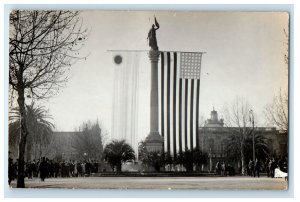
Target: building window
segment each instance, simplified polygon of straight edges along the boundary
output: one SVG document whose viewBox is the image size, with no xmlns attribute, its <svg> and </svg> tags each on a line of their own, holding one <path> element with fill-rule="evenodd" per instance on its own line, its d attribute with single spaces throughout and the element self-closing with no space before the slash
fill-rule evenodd
<svg viewBox="0 0 300 202">
<path fill-rule="evenodd" d="M 209 142 L 209 148 L 208 148 L 210 153 L 212 154 L 216 153 L 215 152 L 214 139 L 210 138 L 208 142 Z"/>
<path fill-rule="evenodd" d="M 226 140 L 222 140 L 221 145 L 221 153 L 222 157 L 227 157 L 227 150 L 226 152 L 227 148 L 226 150 L 227 142 Z"/>
</svg>

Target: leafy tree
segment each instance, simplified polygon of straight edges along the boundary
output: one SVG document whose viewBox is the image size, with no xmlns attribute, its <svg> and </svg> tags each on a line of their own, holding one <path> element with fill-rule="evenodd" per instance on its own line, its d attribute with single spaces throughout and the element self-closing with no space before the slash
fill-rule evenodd
<svg viewBox="0 0 300 202">
<path fill-rule="evenodd" d="M 206 152 L 202 152 L 201 150 L 195 148 L 193 152 L 193 160 L 194 164 L 198 166 L 198 167 L 202 167 L 202 165 L 207 165 L 208 161 L 208 154 Z"/>
<path fill-rule="evenodd" d="M 139 160 L 143 161 L 144 157 L 145 159 L 147 155 L 146 143 L 145 141 L 141 141 L 140 143 L 139 141 L 138 150 L 138 160 Z"/>
<path fill-rule="evenodd" d="M 156 172 L 160 172 L 160 168 L 165 165 L 164 157 L 161 152 L 147 152 L 145 156 L 142 160 L 142 163 L 145 165 L 149 166 L 154 167 L 154 168 Z"/>
<path fill-rule="evenodd" d="M 173 162 L 177 165 L 185 165 L 185 160 L 184 151 L 182 152 L 177 153 L 177 156 L 175 161 Z"/>
<path fill-rule="evenodd" d="M 262 134 L 258 132 L 254 131 L 255 132 L 255 136 L 254 140 L 255 144 L 255 154 L 256 158 L 262 162 L 264 162 L 267 157 L 269 157 L 270 154 L 268 142 L 266 137 Z M 250 136 L 248 136 L 245 142 L 245 157 L 248 161 L 254 157 L 252 157 L 253 151 L 253 147 L 252 149 L 253 142 L 252 135 Z"/>
<path fill-rule="evenodd" d="M 255 133 L 255 140 L 254 138 L 255 146 L 255 150 L 256 158 L 260 160 L 262 162 L 264 162 L 267 157 L 269 157 L 270 153 L 267 142 L 267 138 L 261 133 L 254 131 Z M 240 144 L 236 135 L 231 135 L 227 141 L 227 147 L 226 151 L 228 160 L 234 163 L 239 161 L 241 158 L 241 154 L 237 146 L 236 148 L 236 145 Z M 250 159 L 253 159 L 253 139 L 252 134 L 250 134 L 245 138 L 244 149 L 243 147 L 244 153 L 245 162 L 249 162 Z"/>
<path fill-rule="evenodd" d="M 203 152 L 200 150 L 196 148 L 194 148 L 193 151 L 189 150 L 181 152 L 180 154 L 180 151 L 177 155 L 176 161 L 174 163 L 178 165 L 183 165 L 186 169 L 187 172 L 191 172 L 193 171 L 193 167 L 194 165 L 199 166 L 205 165 L 207 164 L 208 154 Z"/>
<path fill-rule="evenodd" d="M 138 151 L 138 157 L 142 164 L 153 167 L 154 168 L 156 172 L 160 172 L 160 168 L 165 165 L 165 154 L 161 152 L 148 152 L 146 148 L 146 144 L 145 141 L 141 141 L 139 144 Z"/>
<path fill-rule="evenodd" d="M 113 170 L 115 170 L 114 168 L 116 167 L 117 172 L 121 172 L 121 168 L 122 164 L 123 163 L 129 160 L 133 160 L 135 159 L 135 155 L 134 151 L 130 145 L 125 142 L 125 140 L 119 140 L 121 141 L 115 140 L 112 141 L 112 142 L 105 146 L 104 151 L 104 158 L 110 165 Z"/>
<path fill-rule="evenodd" d="M 198 166 L 206 165 L 207 164 L 208 154 L 203 152 L 196 148 L 194 148 L 193 152 L 190 150 L 185 151 L 177 153 L 177 157 L 174 161 L 172 157 L 172 156 L 167 154 L 167 152 L 163 153 L 159 152 L 148 152 L 146 148 L 145 143 L 144 141 L 143 141 L 139 143 L 139 160 L 141 160 L 143 164 L 154 167 L 155 171 L 159 172 L 161 167 L 168 164 L 170 165 L 174 164 L 179 165 L 183 165 L 186 169 L 189 172 L 193 171 L 193 166 L 194 164 Z"/>
<path fill-rule="evenodd" d="M 193 170 L 193 152 L 191 150 L 187 150 L 183 152 L 183 159 L 184 163 L 183 164 L 186 169 L 187 172 L 192 172 Z"/>
<path fill-rule="evenodd" d="M 168 165 L 172 165 L 174 163 L 174 159 L 173 158 L 170 154 L 169 152 L 165 152 L 164 155 L 164 164 Z"/>
<path fill-rule="evenodd" d="M 9 25 L 10 23 L 9 43 L 9 80 L 10 88 L 17 93 L 17 101 L 20 112 L 21 128 L 19 146 L 18 174 L 17 187 L 21 188 L 25 187 L 24 178 L 24 157 L 26 144 L 28 133 L 26 116 L 25 95 L 30 93 L 33 99 L 37 98 L 40 99 L 50 97 L 55 94 L 58 90 L 67 80 L 67 73 L 71 65 L 79 59 L 78 52 L 86 37 L 86 30 L 82 30 L 80 19 L 78 18 L 79 12 L 67 11 L 23 11 L 15 10 L 10 12 Z"/>
<path fill-rule="evenodd" d="M 79 128 L 79 132 L 75 133 L 74 137 L 72 141 L 72 147 L 76 149 L 79 155 L 79 157 L 84 158 L 84 154 L 86 154 L 88 158 L 96 160 L 100 160 L 102 158 L 103 152 L 103 151 L 102 131 L 99 124 L 98 121 L 94 124 L 90 122 L 86 123 L 83 123 L 81 127 Z"/>
<path fill-rule="evenodd" d="M 51 117 L 45 108 L 41 106 L 37 106 L 33 103 L 30 105 L 26 105 L 26 114 L 28 134 L 27 139 L 27 147 L 26 149 L 27 159 L 30 160 L 32 155 L 34 155 L 34 158 L 41 158 L 43 154 L 43 151 L 46 152 L 52 136 L 54 126 L 51 122 Z M 9 120 L 10 120 L 9 129 L 9 142 L 10 148 L 9 148 L 12 153 L 16 152 L 12 150 L 17 150 L 17 146 L 20 138 L 20 112 L 18 108 L 14 108 L 10 113 Z"/>
</svg>

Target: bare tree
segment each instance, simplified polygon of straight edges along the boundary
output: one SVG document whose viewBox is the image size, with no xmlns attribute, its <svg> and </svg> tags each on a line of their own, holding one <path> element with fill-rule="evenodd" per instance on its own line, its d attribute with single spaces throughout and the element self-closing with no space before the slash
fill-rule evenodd
<svg viewBox="0 0 300 202">
<path fill-rule="evenodd" d="M 278 129 L 287 131 L 288 129 L 288 94 L 283 92 L 280 90 L 277 96 L 275 96 L 272 103 L 265 106 L 264 113 L 266 118 L 269 123 L 277 127 Z"/>
<path fill-rule="evenodd" d="M 288 69 L 289 59 L 289 32 L 285 29 L 283 29 L 284 34 L 285 38 L 284 44 L 285 48 L 284 59 L 285 67 L 284 67 L 287 73 L 286 75 L 288 75 L 288 71 L 289 67 Z"/>
<path fill-rule="evenodd" d="M 75 134 L 72 140 L 72 146 L 78 153 L 80 158 L 85 158 L 84 154 L 88 155 L 86 157 L 93 160 L 100 160 L 102 159 L 103 151 L 103 147 L 102 130 L 97 119 L 97 123 L 93 123 L 89 121 L 87 123 L 83 123 L 81 127 L 79 129 L 78 133 Z"/>
<path fill-rule="evenodd" d="M 272 103 L 265 106 L 264 113 L 266 118 L 269 123 L 277 127 L 278 129 L 287 131 L 288 129 L 288 86 L 287 82 L 285 86 L 283 86 L 283 91 L 281 88 L 278 93 L 274 98 Z M 284 59 L 284 68 L 287 72 L 286 77 L 287 81 L 288 79 L 288 74 L 289 54 L 289 34 L 284 28 L 284 33 L 285 39 L 284 44 L 285 48 Z"/>
<path fill-rule="evenodd" d="M 21 129 L 19 145 L 18 178 L 17 183 L 17 187 L 25 187 L 24 178 L 24 157 L 26 142 L 28 131 L 26 125 L 26 120 L 25 97 L 30 95 L 34 98 L 48 98 L 55 94 L 62 85 L 66 82 L 68 78 L 66 74 L 73 63 L 80 59 L 78 51 L 82 46 L 85 39 L 87 30 L 82 30 L 81 23 L 78 12 L 68 11 L 21 11 L 17 10 L 10 13 L 9 53 L 9 83 L 11 88 L 17 92 L 17 102 L 20 110 L 21 122 Z"/>
<path fill-rule="evenodd" d="M 234 101 L 231 105 L 230 107 L 226 106 L 224 107 L 225 125 L 231 134 L 232 134 L 230 139 L 228 140 L 230 141 L 229 145 L 235 148 L 236 154 L 239 159 L 240 159 L 241 167 L 242 174 L 245 174 L 245 145 L 247 138 L 250 135 L 254 132 L 254 128 L 252 124 L 249 120 L 250 114 L 250 108 L 249 104 L 245 99 L 240 97 L 236 97 Z"/>
</svg>

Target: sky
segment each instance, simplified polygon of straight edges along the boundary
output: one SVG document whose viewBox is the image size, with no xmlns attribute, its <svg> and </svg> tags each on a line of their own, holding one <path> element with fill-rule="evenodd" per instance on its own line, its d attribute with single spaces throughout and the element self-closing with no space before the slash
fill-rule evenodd
<svg viewBox="0 0 300 202">
<path fill-rule="evenodd" d="M 58 95 L 44 103 L 52 116 L 57 131 L 72 131 L 88 120 L 98 120 L 109 136 L 111 132 L 114 71 L 113 54 L 106 50 L 149 50 L 146 38 L 153 21 L 154 14 L 160 25 L 157 35 L 158 46 L 161 51 L 193 51 L 206 52 L 203 56 L 202 62 L 200 96 L 200 115 L 206 119 L 210 117 L 210 111 L 214 108 L 219 112 L 219 116 L 222 117 L 221 111 L 225 103 L 232 103 L 236 96 L 244 97 L 258 116 L 258 122 L 264 124 L 263 109 L 265 105 L 271 103 L 274 95 L 278 93 L 280 88 L 286 89 L 287 79 L 286 65 L 283 58 L 286 51 L 284 29 L 288 31 L 288 17 L 287 13 L 257 12 L 167 12 L 91 11 L 84 11 L 81 15 L 83 26 L 89 29 L 88 39 L 80 53 L 88 56 L 85 60 L 81 60 L 72 66 L 69 80 L 65 87 L 61 89 Z M 150 64 L 146 54 L 140 61 L 139 96 L 139 139 L 143 139 L 149 132 L 150 88 Z"/>
</svg>

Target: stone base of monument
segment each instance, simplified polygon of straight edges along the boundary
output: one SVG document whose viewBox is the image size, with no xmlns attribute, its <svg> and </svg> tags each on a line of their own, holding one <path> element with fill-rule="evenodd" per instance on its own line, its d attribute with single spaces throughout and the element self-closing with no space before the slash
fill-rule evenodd
<svg viewBox="0 0 300 202">
<path fill-rule="evenodd" d="M 146 137 L 145 142 L 147 151 L 150 152 L 161 152 L 163 148 L 163 141 L 164 143 L 162 136 L 157 132 L 150 132 L 150 134 Z"/>
</svg>

